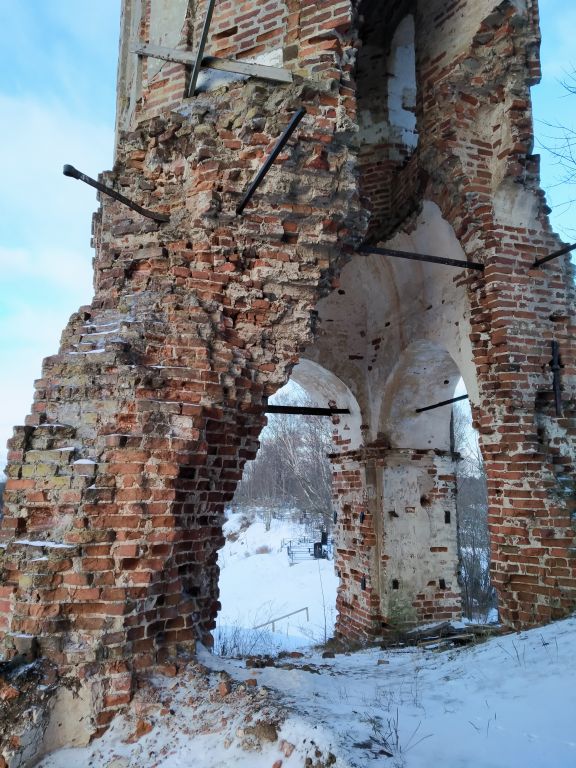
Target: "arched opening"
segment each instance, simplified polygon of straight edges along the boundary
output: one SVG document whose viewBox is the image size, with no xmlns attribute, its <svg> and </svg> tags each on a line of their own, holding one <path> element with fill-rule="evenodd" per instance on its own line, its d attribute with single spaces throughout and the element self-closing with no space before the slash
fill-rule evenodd
<svg viewBox="0 0 576 768">
<path fill-rule="evenodd" d="M 455 396 L 465 396 L 466 390 L 457 365 L 445 348 L 428 340 L 418 340 L 406 349 L 387 383 L 381 415 L 380 434 L 389 447 L 382 471 L 383 522 L 382 527 L 383 557 L 388 565 L 382 590 L 388 601 L 385 612 L 393 623 L 408 624 L 421 621 L 455 618 L 460 608 L 468 619 L 485 621 L 493 617 L 494 597 L 489 578 L 490 549 L 487 522 L 486 486 L 483 463 L 468 403 L 451 403 Z"/>
<path fill-rule="evenodd" d="M 361 189 L 369 204 L 372 213 L 369 231 L 369 238 L 380 239 L 390 235 L 406 215 L 413 184 L 408 164 L 418 144 L 416 107 L 417 97 L 416 35 L 413 3 L 377 2 L 363 0 L 359 7 L 360 34 L 362 43 L 358 56 L 356 73 L 360 151 Z M 415 164 L 410 164 L 411 169 L 415 172 Z"/>
<path fill-rule="evenodd" d="M 349 411 L 332 417 L 270 413 L 267 426 L 260 436 L 260 448 L 255 460 L 246 465 L 242 481 L 228 510 L 224 533 L 226 542 L 219 554 L 220 577 L 219 582 L 221 608 L 214 636 L 216 653 L 223 655 L 244 655 L 292 650 L 327 641 L 333 635 L 336 617 L 336 597 L 339 581 L 335 566 L 334 528 L 338 518 L 337 504 L 333 498 L 333 455 L 361 444 L 360 409 L 349 388 L 333 374 L 312 361 L 302 360 L 294 369 L 290 382 L 270 399 L 270 405 L 331 408 Z"/>
<path fill-rule="evenodd" d="M 452 428 L 454 445 L 459 457 L 457 465 L 457 499 L 458 545 L 463 616 L 469 620 L 484 623 L 491 623 L 498 619 L 496 592 L 491 582 L 490 566 L 491 558 L 491 545 L 488 524 L 488 499 L 486 473 L 477 433 L 472 424 L 472 415 L 469 401 L 456 403 L 452 412 Z"/>
</svg>

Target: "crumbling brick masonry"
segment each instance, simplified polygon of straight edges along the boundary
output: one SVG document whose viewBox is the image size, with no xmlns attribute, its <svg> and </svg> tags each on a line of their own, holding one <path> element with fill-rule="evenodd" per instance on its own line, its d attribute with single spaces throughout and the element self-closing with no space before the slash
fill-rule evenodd
<svg viewBox="0 0 576 768">
<path fill-rule="evenodd" d="M 0 641 L 6 658 L 34 647 L 80 688 L 87 731 L 103 728 L 132 694 L 135 674 L 209 639 L 219 606 L 217 552 L 222 547 L 223 506 L 232 499 L 245 462 L 255 457 L 267 399 L 293 375 L 316 380 L 319 388 L 351 413 L 335 420 L 334 493 L 337 522 L 338 633 L 353 639 L 379 638 L 393 622 L 449 618 L 459 613 L 453 459 L 448 408 L 418 414 L 415 409 L 451 398 L 461 375 L 470 396 L 488 476 L 493 577 L 503 622 L 522 628 L 568 614 L 576 604 L 575 496 L 576 374 L 573 271 L 567 255 L 535 268 L 533 262 L 561 247 L 549 226 L 533 146 L 530 87 L 539 78 L 537 0 L 285 0 L 216 2 L 205 55 L 284 68 L 292 81 L 280 83 L 203 68 L 195 95 L 189 96 L 191 66 L 132 52 L 143 45 L 195 52 L 208 3 L 183 0 L 124 0 L 120 54 L 116 163 L 101 179 L 146 208 L 170 215 L 169 223 L 154 223 L 104 195 L 93 225 L 95 290 L 93 303 L 72 316 L 57 354 L 45 360 L 31 414 L 11 439 L 0 543 Z M 241 217 L 235 211 L 241 195 L 293 115 L 302 106 L 307 114 Z M 387 248 L 479 263 L 484 271 L 368 253 L 361 246 Z M 562 365 L 562 415 L 556 413 L 550 363 L 552 341 L 559 342 Z"/>
</svg>

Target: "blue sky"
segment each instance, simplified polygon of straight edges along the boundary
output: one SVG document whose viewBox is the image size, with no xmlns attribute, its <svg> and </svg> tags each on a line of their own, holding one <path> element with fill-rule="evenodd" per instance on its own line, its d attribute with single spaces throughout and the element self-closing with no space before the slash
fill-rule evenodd
<svg viewBox="0 0 576 768">
<path fill-rule="evenodd" d="M 40 376 L 42 358 L 57 351 L 60 335 L 71 313 L 91 300 L 91 216 L 96 207 L 95 191 L 61 175 L 63 163 L 71 163 L 93 177 L 112 166 L 116 71 L 121 0 L 0 0 L 0 22 L 3 34 L 0 49 L 0 164 L 2 175 L 0 190 L 0 352 L 3 362 L 0 384 L 0 472 L 5 458 L 4 446 L 13 424 L 22 423 L 31 406 L 34 379 Z M 537 134 L 545 145 L 556 131 L 544 122 L 576 125 L 576 96 L 568 98 L 560 82 L 576 63 L 573 38 L 576 21 L 576 9 L 563 0 L 541 0 L 544 80 L 533 92 Z M 563 205 L 576 191 L 557 185 L 562 172 L 543 151 L 543 182 L 554 210 L 553 220 L 565 239 L 576 238 L 576 208 Z"/>
</svg>

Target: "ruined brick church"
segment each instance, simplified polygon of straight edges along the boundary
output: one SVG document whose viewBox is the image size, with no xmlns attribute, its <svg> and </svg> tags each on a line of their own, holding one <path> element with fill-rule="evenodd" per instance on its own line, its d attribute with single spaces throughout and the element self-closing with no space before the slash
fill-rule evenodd
<svg viewBox="0 0 576 768">
<path fill-rule="evenodd" d="M 130 700 L 136 674 L 210 639 L 218 609 L 218 560 L 225 504 L 231 502 L 245 463 L 255 457 L 269 397 L 292 378 L 334 413 L 333 477 L 339 636 L 360 641 L 380 638 L 398 615 L 418 623 L 459 616 L 455 464 L 448 406 L 425 409 L 452 399 L 462 377 L 479 434 L 488 482 L 492 575 L 502 622 L 518 629 L 565 616 L 576 608 L 575 487 L 576 389 L 573 266 L 549 223 L 533 143 L 530 87 L 539 81 L 538 0 L 216 0 L 123 0 L 114 168 L 99 180 L 157 217 L 151 219 L 103 193 L 93 222 L 94 300 L 71 317 L 57 354 L 45 359 L 30 415 L 10 440 L 4 515 L 0 533 L 0 651 L 6 659 L 34 653 L 54 664 L 62 681 L 74 680 L 82 709 L 100 729 Z M 242 211 L 243 195 L 296 115 L 300 121 Z"/>
</svg>

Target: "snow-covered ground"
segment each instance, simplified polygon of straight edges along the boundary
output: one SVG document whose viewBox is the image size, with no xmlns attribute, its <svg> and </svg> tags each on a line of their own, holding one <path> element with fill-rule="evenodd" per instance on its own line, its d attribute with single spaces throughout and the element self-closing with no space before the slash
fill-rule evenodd
<svg viewBox="0 0 576 768">
<path fill-rule="evenodd" d="M 275 652 L 309 647 L 314 644 L 324 642 L 334 634 L 336 592 L 338 584 L 333 561 L 324 559 L 299 562 L 291 566 L 283 542 L 298 540 L 305 535 L 305 528 L 289 520 L 268 520 L 269 530 L 256 509 L 249 512 L 256 518 L 248 528 L 244 527 L 246 518 L 242 512 L 230 515 L 224 531 L 228 541 L 219 555 L 220 575 L 220 600 L 222 605 L 215 634 L 215 650 L 225 655 Z M 271 624 L 258 630 L 251 629 L 288 614 L 294 614 L 274 623 L 274 632 Z"/>
<path fill-rule="evenodd" d="M 258 768 L 365 768 L 370 765 L 403 768 L 576 768 L 576 617 L 528 632 L 496 637 L 481 645 L 446 651 L 408 647 L 385 651 L 374 649 L 326 658 L 314 647 L 296 619 L 275 636 L 278 642 L 308 644 L 303 656 L 286 655 L 270 667 L 252 668 L 244 659 L 222 658 L 200 648 L 197 660 L 152 678 L 140 689 L 125 715 L 117 718 L 105 736 L 85 749 L 62 750 L 44 759 L 40 768 L 222 768 L 226 766 Z M 324 561 L 319 565 L 325 597 L 320 590 L 317 562 L 289 566 L 285 551 L 278 552 L 279 541 L 294 534 L 288 523 L 273 523 L 268 533 L 260 522 L 241 532 L 236 517 L 227 526 L 239 536 L 222 551 L 222 597 L 225 626 L 243 627 L 249 635 L 257 616 L 263 621 L 307 605 L 311 611 L 310 624 L 323 633 L 324 604 L 333 606 L 335 584 L 330 575 L 333 563 Z M 269 546 L 271 553 L 255 552 Z"/>
</svg>

